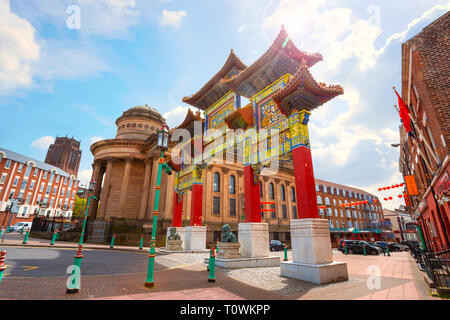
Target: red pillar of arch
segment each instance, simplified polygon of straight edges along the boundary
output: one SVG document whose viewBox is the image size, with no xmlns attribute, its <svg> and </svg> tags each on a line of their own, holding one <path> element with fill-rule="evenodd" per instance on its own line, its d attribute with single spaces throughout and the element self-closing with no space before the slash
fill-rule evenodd
<svg viewBox="0 0 450 320">
<path fill-rule="evenodd" d="M 172 227 L 182 227 L 182 213 L 183 201 L 183 197 L 179 196 L 177 192 L 174 192 L 173 199 L 173 203 L 172 222 Z"/>
<path fill-rule="evenodd" d="M 191 197 L 191 203 L 190 224 L 192 226 L 201 226 L 202 224 L 202 202 L 203 188 L 203 184 L 193 184 L 192 186 Z"/>
<path fill-rule="evenodd" d="M 292 155 L 296 188 L 296 193 L 298 201 L 298 219 L 315 218 L 319 218 L 316 191 L 311 152 L 310 148 L 303 146 L 299 146 L 292 150 Z"/>
<path fill-rule="evenodd" d="M 261 214 L 260 193 L 259 182 L 254 183 L 254 171 L 250 164 L 249 165 L 244 166 L 244 181 L 245 189 L 244 187 L 245 205 L 245 223 L 261 223 Z"/>
</svg>

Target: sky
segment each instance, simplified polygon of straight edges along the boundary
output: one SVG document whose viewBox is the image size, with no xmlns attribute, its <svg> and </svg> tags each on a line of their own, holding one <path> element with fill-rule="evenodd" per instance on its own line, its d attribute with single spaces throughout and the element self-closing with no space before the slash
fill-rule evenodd
<svg viewBox="0 0 450 320">
<path fill-rule="evenodd" d="M 325 59 L 310 69 L 316 81 L 342 85 L 345 94 L 327 103 L 313 112 L 309 125 L 315 178 L 360 188 L 383 198 L 390 195 L 396 200 L 382 202 L 382 206 L 394 210 L 401 202 L 394 193 L 379 193 L 377 188 L 403 182 L 398 169 L 399 150 L 390 145 L 398 142 L 400 121 L 394 106 L 397 102 L 392 87 L 401 88 L 401 45 L 450 9 L 450 1 L 418 0 L 373 1 L 349 0 L 54 0 L 0 0 L 0 146 L 43 161 L 48 147 L 57 136 L 66 136 L 81 140 L 82 157 L 79 176 L 83 184 L 90 180 L 93 158 L 89 146 L 98 140 L 115 138 L 116 131 L 115 120 L 128 108 L 146 104 L 157 109 L 172 128 L 182 121 L 189 107 L 181 99 L 198 91 L 222 66 L 232 49 L 246 65 L 250 65 L 268 49 L 283 24 L 298 49 L 310 52 L 320 52 Z"/>
</svg>

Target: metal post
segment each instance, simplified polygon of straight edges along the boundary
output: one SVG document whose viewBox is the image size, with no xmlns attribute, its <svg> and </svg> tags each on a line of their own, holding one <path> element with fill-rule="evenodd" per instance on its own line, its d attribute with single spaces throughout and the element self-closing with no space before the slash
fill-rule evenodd
<svg viewBox="0 0 450 320">
<path fill-rule="evenodd" d="M 388 244 L 386 244 L 387 255 L 390 256 L 390 253 Z"/>
<path fill-rule="evenodd" d="M 141 236 L 139 250 L 142 250 L 143 248 L 144 237 L 143 234 Z"/>
<path fill-rule="evenodd" d="M 211 249 L 210 264 L 210 268 L 209 266 L 210 271 L 208 279 L 208 282 L 214 282 L 216 281 L 215 272 L 215 249 L 213 246 Z"/>
<path fill-rule="evenodd" d="M 23 244 L 27 244 L 28 239 L 29 237 L 29 235 L 30 231 L 29 233 L 30 228 L 27 228 L 27 229 L 24 240 L 23 239 Z"/>
<path fill-rule="evenodd" d="M 91 198 L 97 199 L 96 198 L 95 196 L 89 196 L 85 210 L 84 220 L 79 243 L 78 250 L 75 256 L 74 257 L 74 265 L 78 267 L 80 270 L 80 275 L 81 273 L 81 267 L 83 255 L 82 252 L 83 241 L 86 223 L 87 217 L 88 215 L 89 205 Z M 77 293 L 80 288 L 76 283 L 74 286 L 69 287 L 66 289 L 66 293 L 71 294 Z M 72 274 L 73 274 L 77 271 L 74 270 Z"/>
<path fill-rule="evenodd" d="M 110 246 L 110 248 L 114 248 L 115 235 L 113 232 L 113 235 L 111 239 Z"/>
<path fill-rule="evenodd" d="M 284 261 L 288 261 L 287 252 L 287 246 L 285 243 L 284 248 Z"/>
<path fill-rule="evenodd" d="M 366 250 L 366 245 L 363 245 L 363 251 L 365 257 L 367 255 Z"/>
<path fill-rule="evenodd" d="M 159 205 L 160 189 L 162 170 L 162 166 L 164 158 L 164 152 L 161 152 L 159 160 L 157 180 L 157 184 L 155 188 L 156 189 L 155 196 L 154 212 L 153 219 L 152 233 L 150 247 L 148 268 L 147 272 L 147 276 L 145 284 L 146 287 L 154 287 L 154 263 L 156 251 L 155 252 L 156 238 L 157 221 L 159 210 Z"/>
<path fill-rule="evenodd" d="M 55 229 L 53 233 L 52 238 L 50 245 L 55 245 L 57 230 Z"/>
</svg>

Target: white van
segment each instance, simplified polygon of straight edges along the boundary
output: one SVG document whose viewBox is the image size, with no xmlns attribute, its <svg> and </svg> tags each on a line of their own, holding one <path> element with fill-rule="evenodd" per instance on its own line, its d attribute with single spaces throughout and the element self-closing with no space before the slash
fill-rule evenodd
<svg viewBox="0 0 450 320">
<path fill-rule="evenodd" d="M 10 227 L 10 232 L 20 232 L 23 227 L 25 232 L 27 228 L 31 229 L 32 222 L 20 222 Z"/>
</svg>

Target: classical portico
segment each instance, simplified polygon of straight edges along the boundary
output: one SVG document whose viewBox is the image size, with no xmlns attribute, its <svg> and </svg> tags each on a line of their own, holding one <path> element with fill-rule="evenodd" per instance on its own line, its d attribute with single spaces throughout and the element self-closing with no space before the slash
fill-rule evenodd
<svg viewBox="0 0 450 320">
<path fill-rule="evenodd" d="M 147 106 L 138 106 L 125 111 L 121 117 L 117 119 L 116 124 L 118 128 L 116 137 L 113 139 L 98 141 L 90 147 L 94 157 L 92 180 L 97 181 L 94 195 L 100 200 L 92 202 L 89 212 L 90 218 L 97 221 L 110 221 L 112 217 L 117 218 L 127 218 L 152 221 L 153 215 L 153 206 L 155 195 L 155 189 L 160 151 L 156 146 L 156 133 L 165 123 L 164 118 L 154 109 Z M 171 200 L 167 199 L 166 188 L 161 188 L 161 207 Z M 165 172 L 162 176 L 161 185 L 166 185 L 172 181 Z"/>
</svg>

